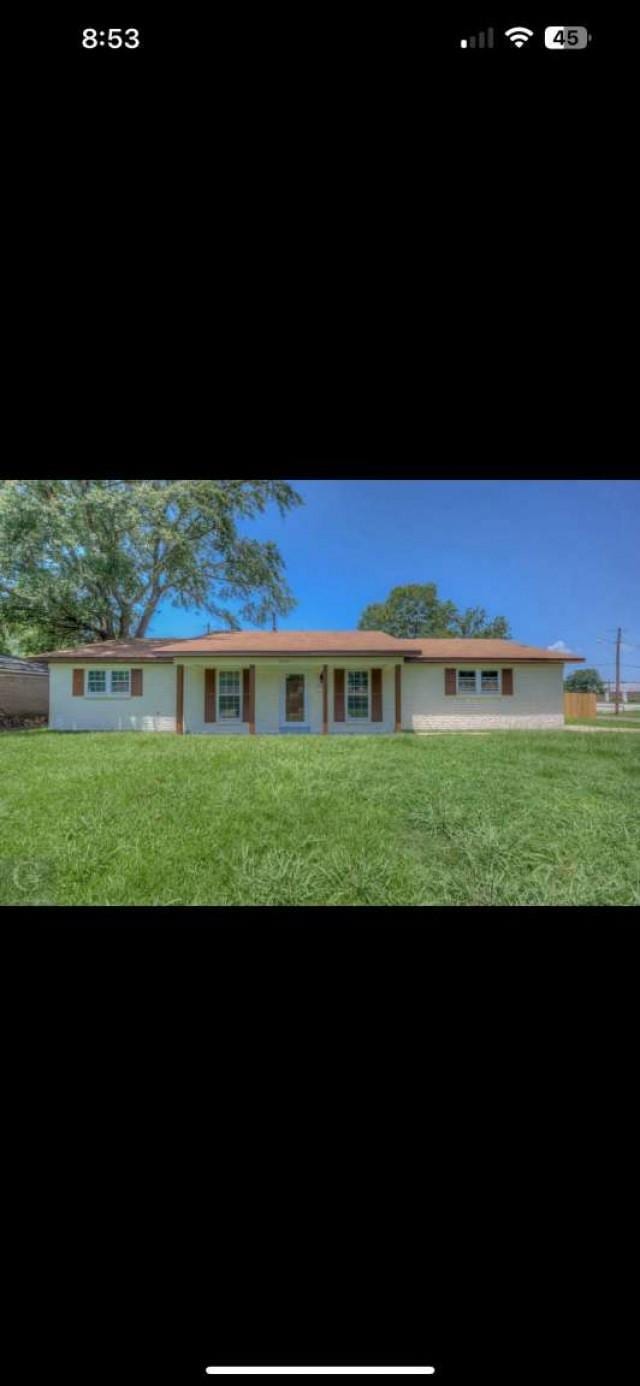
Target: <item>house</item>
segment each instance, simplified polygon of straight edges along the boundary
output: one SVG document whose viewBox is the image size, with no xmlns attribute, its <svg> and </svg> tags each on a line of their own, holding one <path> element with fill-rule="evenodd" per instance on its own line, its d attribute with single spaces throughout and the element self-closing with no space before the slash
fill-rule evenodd
<svg viewBox="0 0 640 1386">
<path fill-rule="evenodd" d="M 549 728 L 563 725 L 563 665 L 583 657 L 503 640 L 459 639 L 400 639 L 375 631 L 219 632 L 195 639 L 114 641 L 41 655 L 50 668 L 50 727 L 62 731 L 101 730 L 134 730 L 205 734 L 385 733 L 450 729 L 515 728 Z"/>
<path fill-rule="evenodd" d="M 640 702 L 640 682 L 634 681 L 621 680 L 620 683 L 621 702 L 634 704 Z M 616 687 L 615 682 L 608 681 L 605 688 L 604 701 L 605 710 L 609 710 L 615 703 L 615 699 Z"/>
<path fill-rule="evenodd" d="M 47 664 L 0 654 L 0 719 L 20 717 L 39 717 L 47 715 L 49 703 L 49 680 Z"/>
</svg>

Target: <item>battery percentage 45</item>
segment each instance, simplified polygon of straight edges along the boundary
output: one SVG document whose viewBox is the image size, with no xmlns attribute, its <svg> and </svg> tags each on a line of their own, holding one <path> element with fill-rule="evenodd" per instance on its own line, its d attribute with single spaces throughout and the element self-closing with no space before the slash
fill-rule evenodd
<svg viewBox="0 0 640 1386">
<path fill-rule="evenodd" d="M 569 27 L 556 25 L 545 28 L 545 46 L 549 49 L 556 51 L 563 51 L 567 49 L 585 49 L 592 37 L 584 26 Z"/>
</svg>

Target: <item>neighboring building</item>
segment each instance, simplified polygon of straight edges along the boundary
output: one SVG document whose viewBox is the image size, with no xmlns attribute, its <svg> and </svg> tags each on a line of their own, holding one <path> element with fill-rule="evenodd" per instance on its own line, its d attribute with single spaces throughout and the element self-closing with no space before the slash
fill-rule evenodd
<svg viewBox="0 0 640 1386">
<path fill-rule="evenodd" d="M 89 645 L 39 656 L 50 667 L 50 727 L 59 730 L 143 730 L 191 734 L 366 733 L 481 728 L 549 728 L 563 725 L 563 663 L 582 661 L 583 657 L 503 640 L 460 639 L 400 640 L 380 632 L 354 631 L 261 632 L 220 632 L 191 640 L 133 640 Z"/>
<path fill-rule="evenodd" d="M 49 704 L 49 680 L 47 664 L 0 654 L 0 720 L 4 717 L 26 716 L 47 716 Z"/>
<path fill-rule="evenodd" d="M 628 702 L 633 703 L 640 702 L 640 682 L 620 680 L 621 701 L 624 703 Z M 605 703 L 614 703 L 615 699 L 616 687 L 615 681 L 608 681 L 606 685 L 604 699 Z"/>
</svg>

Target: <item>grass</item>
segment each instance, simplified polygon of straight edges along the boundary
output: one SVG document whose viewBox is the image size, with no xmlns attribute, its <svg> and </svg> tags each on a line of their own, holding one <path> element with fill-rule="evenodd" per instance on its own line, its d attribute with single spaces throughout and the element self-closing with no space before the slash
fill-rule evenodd
<svg viewBox="0 0 640 1386">
<path fill-rule="evenodd" d="M 616 730 L 627 728 L 640 730 L 640 713 L 635 714 L 625 713 L 617 716 L 613 714 L 606 714 L 592 718 L 580 718 L 565 716 L 565 724 L 570 725 L 601 726 Z"/>
<path fill-rule="evenodd" d="M 35 731 L 0 736 L 0 902 L 105 905 L 139 904 L 428 905 L 640 904 L 640 738 L 501 732 L 483 736 L 315 738 L 184 738 L 155 734 L 64 734 Z"/>
</svg>

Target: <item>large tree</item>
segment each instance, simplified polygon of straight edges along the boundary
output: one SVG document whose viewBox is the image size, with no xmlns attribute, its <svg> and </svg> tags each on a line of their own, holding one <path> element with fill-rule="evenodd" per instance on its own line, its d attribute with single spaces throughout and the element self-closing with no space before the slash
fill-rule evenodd
<svg viewBox="0 0 640 1386">
<path fill-rule="evenodd" d="M 565 690 L 571 692 L 594 692 L 603 697 L 605 693 L 605 685 L 597 669 L 590 667 L 572 672 L 564 681 Z"/>
<path fill-rule="evenodd" d="M 273 502 L 283 514 L 302 500 L 287 482 L 274 480 L 0 480 L 0 628 L 20 641 L 25 653 L 87 641 L 144 637 L 161 603 L 202 609 L 233 629 L 240 624 L 227 603 L 239 604 L 241 619 L 260 626 L 275 613 L 286 614 L 296 605 L 285 579 L 283 561 L 275 543 L 253 539 L 239 532 L 238 524 L 262 513 Z"/>
<path fill-rule="evenodd" d="M 484 609 L 477 607 L 460 612 L 452 601 L 440 601 L 435 583 L 400 586 L 393 588 L 385 601 L 367 606 L 362 613 L 358 626 L 361 630 L 381 630 L 397 637 L 410 639 L 435 637 L 510 638 L 510 631 L 506 617 L 500 616 L 489 620 Z"/>
</svg>

